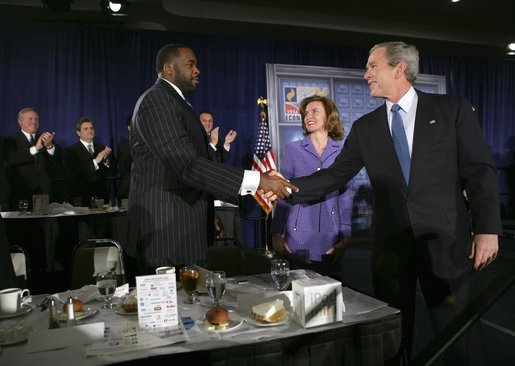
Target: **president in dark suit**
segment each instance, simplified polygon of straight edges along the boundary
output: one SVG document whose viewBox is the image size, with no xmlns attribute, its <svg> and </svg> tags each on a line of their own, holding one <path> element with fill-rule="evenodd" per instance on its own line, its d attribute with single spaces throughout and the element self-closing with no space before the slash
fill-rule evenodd
<svg viewBox="0 0 515 366">
<path fill-rule="evenodd" d="M 65 161 L 67 168 L 71 175 L 70 193 L 73 198 L 72 202 L 76 203 L 76 198 L 80 197 L 81 205 L 89 208 L 92 196 L 98 199 L 110 200 L 111 182 L 108 178 L 115 178 L 115 163 L 112 156 L 110 147 L 94 142 L 95 134 L 94 122 L 91 118 L 86 116 L 81 118 L 76 125 L 76 131 L 79 141 L 68 148 L 65 155 Z"/>
<path fill-rule="evenodd" d="M 190 264 L 203 261 L 214 234 L 214 214 L 213 195 L 219 199 L 235 201 L 238 194 L 253 194 L 258 188 L 266 192 L 274 192 L 278 198 L 290 196 L 285 187 L 296 187 L 277 177 L 220 165 L 208 159 L 208 142 L 206 133 L 195 112 L 185 99 L 184 94 L 193 92 L 199 84 L 199 71 L 195 54 L 187 45 L 169 44 L 160 49 L 156 59 L 156 70 L 159 77 L 155 84 L 140 97 L 135 107 L 130 144 L 133 160 L 128 207 L 130 238 L 127 250 L 130 255 L 140 259 L 141 270 L 152 273 L 155 266 Z"/>
<path fill-rule="evenodd" d="M 15 135 L 4 138 L 2 144 L 3 155 L 5 163 L 7 177 L 11 186 L 11 192 L 9 203 L 11 210 L 17 210 L 17 201 L 21 199 L 27 199 L 29 203 L 29 210 L 32 206 L 32 196 L 38 194 L 48 194 L 51 202 L 52 200 L 52 168 L 54 161 L 56 149 L 53 143 L 54 133 L 48 132 L 38 133 L 39 125 L 39 115 L 34 108 L 24 108 L 18 112 L 18 123 L 21 129 Z"/>
<path fill-rule="evenodd" d="M 497 171 L 473 109 L 464 98 L 445 95 L 426 94 L 413 88 L 412 84 L 418 75 L 418 52 L 415 47 L 401 42 L 390 42 L 377 45 L 370 50 L 365 76 L 372 96 L 386 99 L 386 104 L 355 121 L 342 150 L 332 166 L 307 177 L 291 180 L 300 190 L 292 195 L 291 202 L 295 204 L 314 200 L 342 187 L 365 166 L 374 192 L 373 243 L 372 263 L 374 292 L 377 297 L 402 310 L 403 342 L 409 358 L 413 334 L 416 281 L 419 280 L 433 326 L 437 332 L 450 322 L 470 301 L 470 280 L 474 270 L 482 269 L 494 260 L 498 251 L 498 236 L 501 232 Z M 462 336 L 445 355 L 457 365 L 481 364 L 480 344 L 473 344 Z"/>
</svg>

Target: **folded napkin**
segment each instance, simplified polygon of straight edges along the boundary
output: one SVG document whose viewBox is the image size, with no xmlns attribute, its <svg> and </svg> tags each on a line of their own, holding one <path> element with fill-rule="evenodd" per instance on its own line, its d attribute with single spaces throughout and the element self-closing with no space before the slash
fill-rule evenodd
<svg viewBox="0 0 515 366">
<path fill-rule="evenodd" d="M 65 292 L 53 294 L 52 297 L 63 304 L 69 297 L 76 298 L 80 299 L 83 303 L 87 303 L 93 301 L 100 300 L 104 299 L 100 294 L 96 285 L 86 285 L 81 288 L 74 290 L 70 290 Z M 114 294 L 114 297 L 121 297 L 129 292 L 129 287 L 128 283 L 118 287 L 117 288 Z"/>
<path fill-rule="evenodd" d="M 66 203 L 61 204 L 54 202 L 53 202 L 49 204 L 49 214 L 54 215 L 60 215 L 58 214 L 67 215 L 82 214 L 90 212 L 88 207 L 75 207 L 70 204 L 65 202 Z"/>
</svg>

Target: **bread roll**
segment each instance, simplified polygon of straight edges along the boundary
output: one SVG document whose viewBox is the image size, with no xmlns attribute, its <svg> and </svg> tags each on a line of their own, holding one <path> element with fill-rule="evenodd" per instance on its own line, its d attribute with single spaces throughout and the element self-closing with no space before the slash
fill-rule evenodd
<svg viewBox="0 0 515 366">
<path fill-rule="evenodd" d="M 216 307 L 211 308 L 207 311 L 206 315 L 206 319 L 210 324 L 219 326 L 227 324 L 229 320 L 229 316 L 228 311 L 224 308 L 220 306 L 216 306 Z"/>
</svg>

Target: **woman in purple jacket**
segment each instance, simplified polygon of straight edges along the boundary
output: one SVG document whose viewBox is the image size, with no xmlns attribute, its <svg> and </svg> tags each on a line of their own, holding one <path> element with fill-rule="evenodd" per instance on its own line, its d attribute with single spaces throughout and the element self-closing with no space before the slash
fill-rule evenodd
<svg viewBox="0 0 515 366">
<path fill-rule="evenodd" d="M 352 195 L 350 189 L 345 189 L 327 194 L 323 200 L 299 205 L 291 206 L 286 201 L 280 201 L 277 205 L 275 210 L 271 229 L 274 249 L 288 257 L 293 258 L 298 266 L 312 262 L 310 268 L 320 269 L 327 274 L 332 273 L 339 268 L 342 255 L 351 233 Z M 290 179 L 309 175 L 318 170 L 326 168 L 332 164 L 342 148 L 343 128 L 336 105 L 331 99 L 321 96 L 315 95 L 302 100 L 300 107 L 305 138 L 286 145 L 281 171 L 286 179 Z M 299 261 L 306 262 L 299 265 Z"/>
</svg>

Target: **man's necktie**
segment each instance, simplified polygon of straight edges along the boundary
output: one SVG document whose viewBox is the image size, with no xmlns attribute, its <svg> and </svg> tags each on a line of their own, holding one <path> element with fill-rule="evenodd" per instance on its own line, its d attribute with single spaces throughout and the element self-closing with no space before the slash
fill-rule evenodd
<svg viewBox="0 0 515 366">
<path fill-rule="evenodd" d="M 409 151 L 408 143 L 403 123 L 402 118 L 399 112 L 400 108 L 398 104 L 394 104 L 391 108 L 392 116 L 392 136 L 395 148 L 398 158 L 403 174 L 406 184 L 409 184 L 410 166 L 411 161 Z"/>
<path fill-rule="evenodd" d="M 29 141 L 31 146 L 35 146 L 36 142 L 35 141 L 34 135 L 32 133 L 30 136 L 30 141 Z"/>
<path fill-rule="evenodd" d="M 91 155 L 91 156 L 95 156 L 94 155 L 93 145 L 92 144 L 88 144 L 87 147 L 88 150 Z"/>
</svg>

